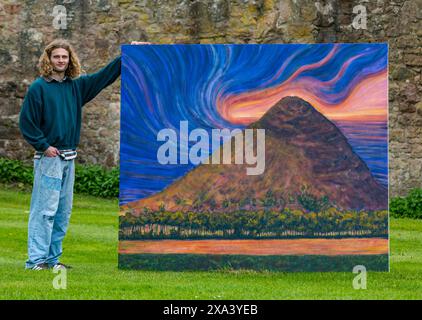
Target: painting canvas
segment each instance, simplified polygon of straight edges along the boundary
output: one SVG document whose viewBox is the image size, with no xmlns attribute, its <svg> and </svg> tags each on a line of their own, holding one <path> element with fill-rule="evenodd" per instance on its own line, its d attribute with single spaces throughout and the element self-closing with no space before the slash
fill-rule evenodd
<svg viewBox="0 0 422 320">
<path fill-rule="evenodd" d="M 388 183 L 388 45 L 381 44 L 306 44 L 122 45 L 119 248 L 119 267 L 128 269 L 175 270 L 244 269 L 286 271 L 351 271 L 355 265 L 363 265 L 368 270 L 389 271 Z"/>
</svg>

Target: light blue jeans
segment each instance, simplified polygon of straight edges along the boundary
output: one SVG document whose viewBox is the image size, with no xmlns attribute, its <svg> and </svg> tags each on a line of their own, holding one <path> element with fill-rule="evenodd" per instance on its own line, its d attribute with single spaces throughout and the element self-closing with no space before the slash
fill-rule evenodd
<svg viewBox="0 0 422 320">
<path fill-rule="evenodd" d="M 26 262 L 26 268 L 32 268 L 35 264 L 46 263 L 52 266 L 58 262 L 62 252 L 62 242 L 66 233 L 71 214 L 73 198 L 73 192 L 75 171 L 74 166 L 74 160 L 63 160 L 60 156 L 52 157 L 43 156 L 39 159 L 34 159 L 34 181 L 30 209 L 28 228 L 28 259 Z"/>
</svg>

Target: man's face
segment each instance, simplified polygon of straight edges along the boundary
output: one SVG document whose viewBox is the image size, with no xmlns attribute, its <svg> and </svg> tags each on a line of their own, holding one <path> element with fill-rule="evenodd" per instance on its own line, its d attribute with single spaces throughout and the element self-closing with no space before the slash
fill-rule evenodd
<svg viewBox="0 0 422 320">
<path fill-rule="evenodd" d="M 68 66 L 69 62 L 69 54 L 67 50 L 62 48 L 55 48 L 51 53 L 50 60 L 53 66 L 54 71 L 59 72 L 65 72 Z"/>
</svg>

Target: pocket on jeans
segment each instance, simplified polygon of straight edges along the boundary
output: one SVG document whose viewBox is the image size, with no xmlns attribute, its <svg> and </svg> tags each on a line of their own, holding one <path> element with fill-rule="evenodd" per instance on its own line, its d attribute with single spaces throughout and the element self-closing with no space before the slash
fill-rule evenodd
<svg viewBox="0 0 422 320">
<path fill-rule="evenodd" d="M 61 189 L 62 176 L 61 163 L 59 156 L 53 157 L 49 157 L 43 156 L 40 160 L 41 178 L 41 184 L 43 188 L 50 190 L 60 191 Z"/>
<path fill-rule="evenodd" d="M 44 188 L 51 190 L 60 191 L 61 189 L 61 184 L 62 180 L 58 178 L 55 178 L 47 176 L 43 174 L 41 178 L 41 183 Z"/>
<path fill-rule="evenodd" d="M 58 207 L 60 198 L 61 180 L 56 178 L 53 178 L 43 175 L 41 177 L 41 186 L 38 193 L 37 206 L 38 211 L 42 213 L 45 219 L 51 219 L 48 217 L 52 217 L 56 214 Z"/>
</svg>

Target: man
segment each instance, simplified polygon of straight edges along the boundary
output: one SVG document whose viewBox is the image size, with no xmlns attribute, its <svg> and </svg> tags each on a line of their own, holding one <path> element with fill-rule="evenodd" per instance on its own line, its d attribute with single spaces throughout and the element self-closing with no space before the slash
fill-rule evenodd
<svg viewBox="0 0 422 320">
<path fill-rule="evenodd" d="M 26 269 L 40 270 L 52 268 L 57 269 L 66 269 L 71 268 L 59 262 L 62 252 L 62 242 L 66 233 L 72 209 L 74 178 L 74 160 L 77 155 L 76 151 L 80 138 L 82 107 L 118 78 L 121 72 L 121 57 L 117 57 L 106 66 L 96 73 L 80 76 L 81 68 L 77 55 L 71 45 L 65 40 L 59 39 L 48 44 L 40 58 L 38 66 L 40 75 L 30 86 L 24 100 L 21 111 L 19 124 L 23 137 L 35 148 L 34 163 L 34 181 L 30 209 L 28 228 L 28 259 L 26 263 Z M 141 42 L 132 42 L 132 44 L 144 44 Z"/>
</svg>

